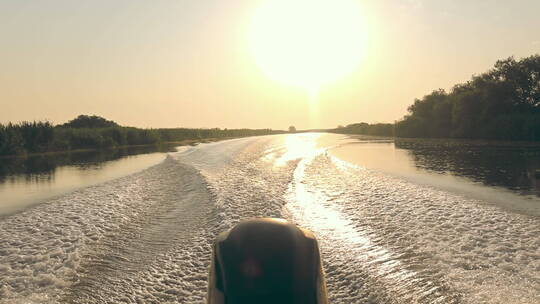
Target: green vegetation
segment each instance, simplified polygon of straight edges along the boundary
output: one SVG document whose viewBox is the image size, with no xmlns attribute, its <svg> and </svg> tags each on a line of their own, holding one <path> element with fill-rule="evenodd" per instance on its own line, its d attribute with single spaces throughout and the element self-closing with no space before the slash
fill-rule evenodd
<svg viewBox="0 0 540 304">
<path fill-rule="evenodd" d="M 534 55 L 517 61 L 513 57 L 503 60 L 497 61 L 494 67 L 487 72 L 477 76 L 473 76 L 471 80 L 463 84 L 456 85 L 448 92 L 442 89 L 436 90 L 420 99 L 416 99 L 414 103 L 408 109 L 408 115 L 394 124 L 376 124 L 358 123 L 339 127 L 329 131 L 338 133 L 404 137 L 439 138 L 495 139 L 500 140 L 528 140 L 535 141 L 540 140 L 540 55 Z"/>
<path fill-rule="evenodd" d="M 38 153 L 84 149 L 94 149 L 113 148 L 121 146 L 140 145 L 152 145 L 168 142 L 214 138 L 239 137 L 282 133 L 282 131 L 274 131 L 270 129 L 197 129 L 181 128 L 159 129 L 142 129 L 131 127 L 123 127 L 113 122 L 97 116 L 81 115 L 63 125 L 54 126 L 49 122 L 24 122 L 16 124 L 9 123 L 5 125 L 0 124 L 0 155 L 24 155 L 30 153 Z"/>
<path fill-rule="evenodd" d="M 346 134 L 358 134 L 380 136 L 394 136 L 394 125 L 389 123 L 384 123 L 370 124 L 362 122 L 363 123 L 357 123 L 348 125 L 344 127 L 339 125 L 337 129 L 329 130 L 332 132 Z"/>
<path fill-rule="evenodd" d="M 451 91 L 437 90 L 417 100 L 408 108 L 409 114 L 395 124 L 395 133 L 396 137 L 458 138 L 517 140 L 540 140 L 540 55 L 534 55 L 518 61 L 511 57 L 504 60 L 497 61 L 494 68 L 483 74 L 474 77 L 468 82 L 454 86 Z"/>
<path fill-rule="evenodd" d="M 48 122 L 23 122 L 19 124 L 10 124 L 4 125 L 0 124 L 0 155 L 8 155 L 23 154 L 29 151 L 34 152 L 42 152 L 47 151 L 54 140 L 54 127 Z"/>
</svg>

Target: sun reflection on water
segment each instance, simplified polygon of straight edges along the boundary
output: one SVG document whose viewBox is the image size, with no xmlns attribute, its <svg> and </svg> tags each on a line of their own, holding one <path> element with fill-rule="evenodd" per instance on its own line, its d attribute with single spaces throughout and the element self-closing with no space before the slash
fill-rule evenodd
<svg viewBox="0 0 540 304">
<path fill-rule="evenodd" d="M 326 150 L 323 148 L 317 148 L 317 140 L 321 137 L 321 133 L 299 133 L 295 134 L 291 134 L 286 136 L 282 148 L 285 152 L 275 160 L 274 165 L 277 166 L 283 166 L 290 161 L 299 159 L 307 157 L 311 157 L 321 153 Z"/>
<path fill-rule="evenodd" d="M 339 205 L 334 203 L 340 198 L 340 192 L 332 193 L 309 185 L 306 180 L 306 168 L 318 157 L 326 154 L 327 148 L 321 148 L 316 145 L 320 134 L 289 135 L 284 142 L 288 150 L 280 157 L 275 160 L 276 165 L 282 165 L 293 159 L 301 159 L 296 168 L 286 196 L 288 203 L 284 207 L 284 215 L 294 222 L 313 231 L 319 240 L 322 248 L 332 252 L 331 256 L 338 256 L 345 261 L 358 265 L 370 273 L 379 280 L 387 282 L 389 286 L 397 286 L 395 292 L 408 298 L 413 297 L 408 290 L 411 283 L 421 280 L 428 293 L 436 292 L 438 286 L 427 280 L 423 279 L 414 271 L 406 268 L 395 254 L 388 249 L 376 243 L 373 239 L 372 233 L 365 227 L 360 229 L 339 210 Z M 356 165 L 346 165 L 339 161 L 335 164 L 342 170 L 359 169 Z"/>
</svg>

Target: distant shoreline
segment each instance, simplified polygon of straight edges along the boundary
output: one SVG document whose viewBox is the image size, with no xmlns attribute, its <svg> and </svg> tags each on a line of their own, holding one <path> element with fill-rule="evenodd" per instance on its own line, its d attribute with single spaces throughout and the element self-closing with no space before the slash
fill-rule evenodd
<svg viewBox="0 0 540 304">
<path fill-rule="evenodd" d="M 179 146 L 195 145 L 201 143 L 207 143 L 238 138 L 242 137 L 228 137 L 226 138 L 215 138 L 193 139 L 189 139 L 178 141 L 162 142 L 154 144 L 134 145 L 124 145 L 120 146 L 99 148 L 91 149 L 89 148 L 83 149 L 63 150 L 59 151 L 37 152 L 15 155 L 0 155 L 0 159 L 9 159 L 24 158 L 40 156 L 45 156 L 66 154 L 73 153 L 95 152 L 100 151 L 115 150 L 127 148 L 148 147 L 164 145 Z"/>
<path fill-rule="evenodd" d="M 384 140 L 391 140 L 403 142 L 411 141 L 436 142 L 440 143 L 457 142 L 481 144 L 500 145 L 509 145 L 532 146 L 540 146 L 540 141 L 530 140 L 514 140 L 492 139 L 468 138 L 437 137 L 430 138 L 422 137 L 402 137 L 387 135 L 364 134 L 356 133 L 341 133 L 332 131 L 327 133 L 346 135 L 353 137 L 359 137 L 359 139 L 371 139 L 375 140 L 379 139 Z"/>
<path fill-rule="evenodd" d="M 91 151 L 120 148 L 130 146 L 159 146 L 168 143 L 176 143 L 180 145 L 192 144 L 196 142 L 260 135 L 266 135 L 283 133 L 285 131 L 266 129 L 227 129 L 213 128 L 209 129 L 193 128 L 177 128 L 143 129 L 121 126 L 114 122 L 98 116 L 79 115 L 78 117 L 62 125 L 54 125 L 47 121 L 40 121 L 0 124 L 0 156 L 27 156 L 72 151 Z"/>
</svg>

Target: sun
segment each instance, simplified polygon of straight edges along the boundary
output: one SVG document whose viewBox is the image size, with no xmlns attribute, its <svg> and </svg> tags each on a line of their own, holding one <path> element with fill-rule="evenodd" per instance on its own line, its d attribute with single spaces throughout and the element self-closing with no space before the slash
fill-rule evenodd
<svg viewBox="0 0 540 304">
<path fill-rule="evenodd" d="M 311 92 L 318 90 L 321 85 L 338 80 L 358 68 L 365 52 L 367 33 L 361 8 L 357 0 L 267 0 L 257 8 L 253 17 L 249 33 L 249 41 L 251 53 L 258 67 L 271 79 L 292 85 L 302 87 Z"/>
</svg>

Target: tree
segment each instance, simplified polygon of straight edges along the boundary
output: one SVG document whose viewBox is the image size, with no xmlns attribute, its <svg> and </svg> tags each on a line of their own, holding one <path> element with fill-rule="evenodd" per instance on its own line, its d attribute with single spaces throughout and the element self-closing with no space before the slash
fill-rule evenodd
<svg viewBox="0 0 540 304">
<path fill-rule="evenodd" d="M 540 134 L 540 55 L 534 55 L 517 61 L 512 57 L 497 61 L 492 69 L 482 74 L 473 76 L 471 80 L 463 84 L 455 85 L 449 94 L 442 90 L 435 91 L 421 99 L 416 99 L 408 109 L 410 113 L 396 123 L 395 134 L 400 137 L 446 137 L 523 140 L 537 140 Z"/>
<path fill-rule="evenodd" d="M 90 116 L 86 115 L 79 115 L 78 117 L 60 126 L 62 127 L 79 128 L 101 128 L 116 127 L 120 127 L 116 122 L 105 119 L 105 118 L 94 115 Z"/>
</svg>

